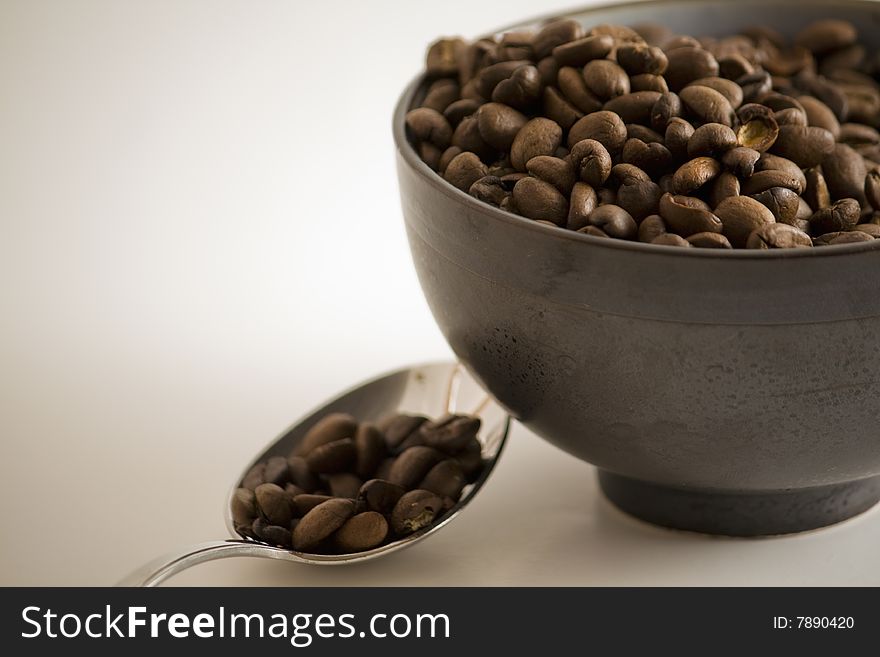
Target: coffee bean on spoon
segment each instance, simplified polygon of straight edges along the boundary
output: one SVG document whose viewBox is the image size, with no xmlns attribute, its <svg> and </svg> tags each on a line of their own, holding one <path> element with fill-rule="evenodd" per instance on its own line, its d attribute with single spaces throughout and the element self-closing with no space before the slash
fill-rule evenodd
<svg viewBox="0 0 880 657">
<path fill-rule="evenodd" d="M 481 425 L 480 419 L 472 416 L 449 414 L 434 421 L 430 421 L 421 425 L 419 432 L 427 446 L 435 448 L 450 454 L 454 454 L 462 449 L 477 436 Z"/>
<path fill-rule="evenodd" d="M 302 551 L 308 551 L 316 547 L 345 523 L 355 512 L 355 504 L 354 500 L 338 498 L 331 498 L 317 505 L 304 515 L 293 531 L 292 536 L 292 543 L 295 550 Z"/>
<path fill-rule="evenodd" d="M 354 442 L 350 437 L 323 444 L 311 450 L 305 458 L 310 470 L 315 473 L 328 474 L 344 471 L 354 464 L 357 456 L 357 449 Z"/>
<path fill-rule="evenodd" d="M 415 487 L 433 466 L 444 458 L 443 453 L 432 447 L 424 446 L 414 446 L 402 452 L 391 467 L 387 480 L 408 490 Z"/>
<path fill-rule="evenodd" d="M 382 544 L 388 535 L 389 527 L 387 522 L 383 515 L 374 511 L 367 511 L 353 516 L 346 521 L 332 536 L 332 541 L 337 549 L 343 553 L 351 553 L 365 551 L 376 547 Z"/>
<path fill-rule="evenodd" d="M 448 497 L 454 500 L 458 499 L 467 481 L 461 464 L 456 459 L 446 459 L 438 463 L 430 469 L 417 487 L 433 492 L 442 497 Z"/>
<path fill-rule="evenodd" d="M 317 446 L 346 438 L 353 437 L 357 428 L 357 424 L 354 418 L 350 415 L 342 413 L 332 413 L 318 420 L 309 430 L 294 450 L 294 455 L 305 455 Z"/>
<path fill-rule="evenodd" d="M 384 514 L 389 514 L 402 495 L 406 492 L 403 487 L 385 480 L 379 479 L 373 479 L 364 483 L 358 493 L 357 499 L 364 501 L 368 509 Z"/>
<path fill-rule="evenodd" d="M 289 525 L 293 515 L 293 500 L 289 494 L 276 484 L 267 483 L 259 485 L 254 492 L 255 496 L 256 508 L 262 516 L 266 518 L 271 524 L 285 526 Z"/>
<path fill-rule="evenodd" d="M 391 514 L 391 526 L 396 534 L 403 536 L 409 535 L 430 525 L 442 512 L 444 508 L 444 503 L 441 497 L 429 491 L 417 489 L 405 493 L 398 501 Z"/>
<path fill-rule="evenodd" d="M 321 483 L 317 476 L 310 470 L 306 459 L 301 456 L 292 456 L 287 459 L 288 473 L 289 481 L 307 493 L 312 493 L 320 487 Z"/>
</svg>

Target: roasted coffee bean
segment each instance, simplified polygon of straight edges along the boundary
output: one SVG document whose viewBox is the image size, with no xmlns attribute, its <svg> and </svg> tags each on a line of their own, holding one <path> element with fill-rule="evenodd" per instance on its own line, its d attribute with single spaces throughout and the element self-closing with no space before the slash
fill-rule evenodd
<svg viewBox="0 0 880 657">
<path fill-rule="evenodd" d="M 516 136 L 528 121 L 527 117 L 515 109 L 507 105 L 495 102 L 491 102 L 480 107 L 476 114 L 478 131 L 483 140 L 492 147 L 504 151 L 509 150 Z"/>
<path fill-rule="evenodd" d="M 329 474 L 344 471 L 353 465 L 356 459 L 357 451 L 354 441 L 349 437 L 329 443 L 323 444 L 311 450 L 305 457 L 307 463 L 311 471 L 320 474 Z"/>
<path fill-rule="evenodd" d="M 685 239 L 694 247 L 707 248 L 713 248 L 730 249 L 733 247 L 727 237 L 721 234 L 712 232 L 704 232 L 694 234 Z"/>
<path fill-rule="evenodd" d="M 387 480 L 408 490 L 413 488 L 433 466 L 444 458 L 444 454 L 436 449 L 428 446 L 417 446 L 404 450 L 398 457 L 392 466 Z"/>
<path fill-rule="evenodd" d="M 867 171 L 864 160 L 851 146 L 844 144 L 835 144 L 832 151 L 825 156 L 822 161 L 822 169 L 828 190 L 833 199 L 854 198 L 862 205 L 866 205 L 865 186 Z"/>
<path fill-rule="evenodd" d="M 312 492 L 320 487 L 320 482 L 316 475 L 311 472 L 305 459 L 300 456 L 292 456 L 287 459 L 288 475 L 289 481 L 308 494 Z"/>
<path fill-rule="evenodd" d="M 880 144 L 880 131 L 870 126 L 856 123 L 845 123 L 840 125 L 840 131 L 837 140 L 855 147 L 859 145 Z"/>
<path fill-rule="evenodd" d="M 740 54 L 734 53 L 717 59 L 719 67 L 719 76 L 732 81 L 736 80 L 754 73 L 754 65 L 747 58 Z"/>
<path fill-rule="evenodd" d="M 422 107 L 426 107 L 437 111 L 443 113 L 449 105 L 459 99 L 460 95 L 460 88 L 458 82 L 451 79 L 446 78 L 437 80 L 430 86 L 422 103 Z"/>
<path fill-rule="evenodd" d="M 429 77 L 446 77 L 455 75 L 459 72 L 460 59 L 466 46 L 465 42 L 459 38 L 443 38 L 432 43 L 428 49 L 426 59 L 426 72 Z"/>
<path fill-rule="evenodd" d="M 784 187 L 791 189 L 797 193 L 802 193 L 805 183 L 803 176 L 799 177 L 794 175 L 787 171 L 779 170 L 757 171 L 743 183 L 741 191 L 743 195 L 751 196 L 757 194 L 773 187 Z"/>
<path fill-rule="evenodd" d="M 301 517 L 305 515 L 315 507 L 326 501 L 334 498 L 328 495 L 320 494 L 302 494 L 294 497 L 293 500 L 293 506 L 294 514 Z"/>
<path fill-rule="evenodd" d="M 831 109 L 822 102 L 811 96 L 799 96 L 798 100 L 804 109 L 808 125 L 823 128 L 829 131 L 836 139 L 840 133 L 840 124 L 837 118 Z"/>
<path fill-rule="evenodd" d="M 805 201 L 815 210 L 822 209 L 830 206 L 832 199 L 823 174 L 821 167 L 813 167 L 805 171 L 806 186 L 803 195 Z"/>
<path fill-rule="evenodd" d="M 476 155 L 482 161 L 490 161 L 496 158 L 497 152 L 494 148 L 483 139 L 479 131 L 479 122 L 476 114 L 463 118 L 453 133 L 452 141 L 452 145 L 459 147 L 465 152 L 470 152 Z"/>
<path fill-rule="evenodd" d="M 756 200 L 746 196 L 738 196 L 725 199 L 714 209 L 714 214 L 722 221 L 722 234 L 727 237 L 732 245 L 738 248 L 745 248 L 748 237 L 751 233 L 765 225 L 775 223 L 775 217 L 767 207 Z"/>
<path fill-rule="evenodd" d="M 387 448 L 391 451 L 396 451 L 397 447 L 407 438 L 411 435 L 417 432 L 422 423 L 428 421 L 428 418 L 420 415 L 413 415 L 400 413 L 388 416 L 378 423 L 377 427 L 384 435 Z"/>
<path fill-rule="evenodd" d="M 867 223 L 865 224 L 859 224 L 854 227 L 854 230 L 870 235 L 873 239 L 880 239 L 880 225 L 873 223 Z"/>
<path fill-rule="evenodd" d="M 615 97 L 605 103 L 604 109 L 615 113 L 626 123 L 647 123 L 650 119 L 653 106 L 659 99 L 662 93 L 655 91 L 637 91 Z"/>
<path fill-rule="evenodd" d="M 796 108 L 787 108 L 785 109 L 773 112 L 773 117 L 778 126 L 788 125 L 803 126 L 808 126 L 808 120 L 805 112 Z"/>
<path fill-rule="evenodd" d="M 613 166 L 611 170 L 611 175 L 615 181 L 621 184 L 628 184 L 638 182 L 651 182 L 651 178 L 645 171 L 638 167 L 627 163 L 621 163 Z"/>
<path fill-rule="evenodd" d="M 638 241 L 646 243 L 652 243 L 655 238 L 667 233 L 666 226 L 662 219 L 659 215 L 656 214 L 645 217 L 639 225 L 638 232 Z"/>
<path fill-rule="evenodd" d="M 275 456 L 269 458 L 266 462 L 266 466 L 264 472 L 264 479 L 265 483 L 272 483 L 282 487 L 288 482 L 289 478 L 287 459 L 282 456 Z"/>
<path fill-rule="evenodd" d="M 568 196 L 576 180 L 575 172 L 570 163 L 566 160 L 551 156 L 542 155 L 530 159 L 526 164 L 526 168 L 529 174 L 554 186 L 563 196 Z"/>
<path fill-rule="evenodd" d="M 578 21 L 570 19 L 559 19 L 551 22 L 545 25 L 535 36 L 532 44 L 536 57 L 541 58 L 551 54 L 554 48 L 560 45 L 579 39 L 583 36 L 583 28 Z"/>
<path fill-rule="evenodd" d="M 652 107 L 651 111 L 650 120 L 652 128 L 659 132 L 665 132 L 670 120 L 675 117 L 681 117 L 683 110 L 682 104 L 679 96 L 673 92 L 665 92 L 659 97 Z"/>
<path fill-rule="evenodd" d="M 437 517 L 442 513 L 444 505 L 441 497 L 429 491 L 416 489 L 404 494 L 396 504 L 391 514 L 391 526 L 395 533 L 401 536 L 409 535 L 432 524 Z"/>
<path fill-rule="evenodd" d="M 503 81 L 508 79 L 521 67 L 531 66 L 532 62 L 528 60 L 509 60 L 492 64 L 487 66 L 480 71 L 475 78 L 475 90 L 482 97 L 486 99 L 491 99 L 496 87 Z"/>
<path fill-rule="evenodd" d="M 737 114 L 740 121 L 740 126 L 737 130 L 737 144 L 761 152 L 770 149 L 777 140 L 780 133 L 780 129 L 770 109 L 763 105 L 750 103 L 741 107 Z"/>
<path fill-rule="evenodd" d="M 603 100 L 607 100 L 630 92 L 629 78 L 626 72 L 617 64 L 609 60 L 602 59 L 588 62 L 582 72 L 588 89 L 597 97 Z"/>
<path fill-rule="evenodd" d="M 294 455 L 305 455 L 318 446 L 345 438 L 352 438 L 355 434 L 358 425 L 352 416 L 344 413 L 332 413 L 318 420 L 308 431 L 293 452 Z"/>
<path fill-rule="evenodd" d="M 655 143 L 660 144 L 664 144 L 664 136 L 647 127 L 647 126 L 636 124 L 627 124 L 626 126 L 628 139 L 638 139 L 648 144 Z"/>
<path fill-rule="evenodd" d="M 539 72 L 535 66 L 521 66 L 514 71 L 510 77 L 499 82 L 495 87 L 491 96 L 492 100 L 522 110 L 530 109 L 541 96 L 543 91 L 543 83 Z"/>
<path fill-rule="evenodd" d="M 355 512 L 355 500 L 332 498 L 317 505 L 305 514 L 292 532 L 292 541 L 294 549 L 301 551 L 308 551 L 316 547 L 345 523 Z"/>
<path fill-rule="evenodd" d="M 616 203 L 630 214 L 637 222 L 649 215 L 658 212 L 659 200 L 663 193 L 659 186 L 654 181 L 626 181 L 619 187 L 617 192 Z"/>
<path fill-rule="evenodd" d="M 643 74 L 639 74 L 630 77 L 630 87 L 632 92 L 643 91 L 653 91 L 666 94 L 669 90 L 665 80 L 661 75 Z"/>
<path fill-rule="evenodd" d="M 707 77 L 692 81 L 686 86 L 704 86 L 715 90 L 726 98 L 734 110 L 740 107 L 743 101 L 743 95 L 742 88 L 733 81 L 722 77 Z"/>
<path fill-rule="evenodd" d="M 830 132 L 822 128 L 814 127 L 788 126 L 781 126 L 778 136 L 771 150 L 775 153 L 791 160 L 802 168 L 808 168 L 820 164 L 824 157 L 834 150 L 834 139 Z"/>
<path fill-rule="evenodd" d="M 648 74 L 657 75 L 663 75 L 666 71 L 669 62 L 665 53 L 658 47 L 640 43 L 629 43 L 618 46 L 616 53 L 617 60 L 621 67 L 630 75 Z"/>
<path fill-rule="evenodd" d="M 542 83 L 547 87 L 557 84 L 558 73 L 560 66 L 556 59 L 551 56 L 543 58 L 537 62 L 536 66 L 541 76 Z"/>
<path fill-rule="evenodd" d="M 558 225 L 564 225 L 568 214 L 568 203 L 564 195 L 557 190 L 553 185 L 537 178 L 526 177 L 517 182 L 513 190 L 513 200 L 519 213 L 531 219 L 548 221 Z"/>
<path fill-rule="evenodd" d="M 781 223 L 775 223 L 762 226 L 751 233 L 746 242 L 747 248 L 756 249 L 799 248 L 813 247 L 811 239 L 807 234 L 792 226 Z"/>
<path fill-rule="evenodd" d="M 457 501 L 466 483 L 464 472 L 459 462 L 454 459 L 447 459 L 440 462 L 430 469 L 417 488 L 431 491 L 442 497 L 449 497 Z"/>
<path fill-rule="evenodd" d="M 679 97 L 686 108 L 703 123 L 718 123 L 729 126 L 733 124 L 734 114 L 733 108 L 728 100 L 720 93 L 713 88 L 697 85 L 685 87 L 679 91 Z"/>
<path fill-rule="evenodd" d="M 569 206 L 569 212 L 567 217 L 566 226 L 569 230 L 578 230 L 588 225 L 589 221 L 589 216 L 598 204 L 597 196 L 593 187 L 587 183 L 581 182 L 576 182 L 572 189 Z"/>
<path fill-rule="evenodd" d="M 433 171 L 440 171 L 440 161 L 442 157 L 442 151 L 434 145 L 428 142 L 422 142 L 418 147 L 419 155 L 422 161 L 426 163 Z"/>
<path fill-rule="evenodd" d="M 288 526 L 293 516 L 293 501 L 290 495 L 279 486 L 275 484 L 266 483 L 259 486 L 254 492 L 256 504 L 256 508 L 262 516 L 272 524 L 284 526 Z"/>
<path fill-rule="evenodd" d="M 444 178 L 453 185 L 463 191 L 467 192 L 476 181 L 488 175 L 488 171 L 486 167 L 474 153 L 470 152 L 463 152 L 451 160 L 444 173 Z"/>
<path fill-rule="evenodd" d="M 627 138 L 627 132 L 625 124 L 621 118 L 613 112 L 602 110 L 586 115 L 571 127 L 568 137 L 568 145 L 570 149 L 581 140 L 590 139 L 600 142 L 610 154 L 616 154 L 621 150 Z"/>
<path fill-rule="evenodd" d="M 256 518 L 252 525 L 252 530 L 256 538 L 268 544 L 283 547 L 291 547 L 291 531 L 286 527 L 268 523 L 261 518 Z"/>
<path fill-rule="evenodd" d="M 614 48 L 615 43 L 612 37 L 605 35 L 596 35 L 579 39 L 562 44 L 553 49 L 552 56 L 560 66 L 582 67 L 590 61 L 604 59 Z"/>
<path fill-rule="evenodd" d="M 812 235 L 822 235 L 826 233 L 851 230 L 859 223 L 860 211 L 859 203 L 854 199 L 849 198 L 836 201 L 829 207 L 817 210 L 809 219 Z"/>
<path fill-rule="evenodd" d="M 762 153 L 761 156 L 755 166 L 755 171 L 765 171 L 776 170 L 784 172 L 788 174 L 797 181 L 796 186 L 791 188 L 801 194 L 806 186 L 806 180 L 803 171 L 797 164 L 786 158 L 769 153 Z"/>
<path fill-rule="evenodd" d="M 385 480 L 377 479 L 373 479 L 365 482 L 358 493 L 358 499 L 364 501 L 368 509 L 384 514 L 390 513 L 396 503 L 405 492 L 404 488 Z"/>
<path fill-rule="evenodd" d="M 472 440 L 476 437 L 481 425 L 480 419 L 472 416 L 450 414 L 433 421 L 426 422 L 420 427 L 419 432 L 427 446 L 435 448 L 449 454 L 454 454 L 462 449 Z"/>
<path fill-rule="evenodd" d="M 721 220 L 717 217 L 705 203 L 698 198 L 666 193 L 660 198 L 659 213 L 665 222 L 668 228 L 677 234 L 686 237 L 693 234 L 703 232 L 721 232 L 722 228 Z"/>
<path fill-rule="evenodd" d="M 798 33 L 795 38 L 795 43 L 809 50 L 815 54 L 819 55 L 848 46 L 855 42 L 857 38 L 856 28 L 850 22 L 834 19 L 826 19 L 812 23 Z"/>
<path fill-rule="evenodd" d="M 266 465 L 265 463 L 258 463 L 250 468 L 242 480 L 241 485 L 243 487 L 250 490 L 254 490 L 256 487 L 265 482 L 264 476 Z"/>
<path fill-rule="evenodd" d="M 697 157 L 680 166 L 673 176 L 673 188 L 676 194 L 688 194 L 698 189 L 719 175 L 722 170 L 718 161 L 709 157 Z"/>
<path fill-rule="evenodd" d="M 773 215 L 777 222 L 793 225 L 796 224 L 799 207 L 799 198 L 795 191 L 782 187 L 773 187 L 753 196 L 754 199 L 766 207 Z"/>
<path fill-rule="evenodd" d="M 580 71 L 571 67 L 561 67 L 558 73 L 557 82 L 560 90 L 566 99 L 575 107 L 582 112 L 586 114 L 600 110 L 602 106 L 602 101 L 598 98 L 588 89 L 585 81 Z"/>
<path fill-rule="evenodd" d="M 610 174 L 612 166 L 612 159 L 605 145 L 598 140 L 587 138 L 572 144 L 569 159 L 576 175 L 583 181 L 595 188 L 600 186 L 606 181 Z"/>
<path fill-rule="evenodd" d="M 457 127 L 463 119 L 476 113 L 482 105 L 482 103 L 472 99 L 463 98 L 452 103 L 443 112 L 444 116 L 450 124 L 453 129 Z"/>
<path fill-rule="evenodd" d="M 760 153 L 753 149 L 745 147 L 735 147 L 723 154 L 722 158 L 722 162 L 725 167 L 735 175 L 741 178 L 748 178 L 754 173 L 755 165 L 760 157 Z"/>
<path fill-rule="evenodd" d="M 337 549 L 343 553 L 349 553 L 360 552 L 374 548 L 382 544 L 388 535 L 389 527 L 383 515 L 374 511 L 368 511 L 352 516 L 332 535 L 332 540 Z"/>
<path fill-rule="evenodd" d="M 717 123 L 707 123 L 695 129 L 687 144 L 687 152 L 690 157 L 705 156 L 715 156 L 720 155 L 737 146 L 737 136 L 729 126 Z"/>
<path fill-rule="evenodd" d="M 872 242 L 874 238 L 872 236 L 862 232 L 853 230 L 854 231 L 840 231 L 827 233 L 817 237 L 813 238 L 813 242 L 814 246 L 823 246 L 864 242 Z"/>
<path fill-rule="evenodd" d="M 732 172 L 724 171 L 711 183 L 709 198 L 712 207 L 716 206 L 722 201 L 727 198 L 740 195 L 740 183 L 738 178 Z"/>
<path fill-rule="evenodd" d="M 582 228 L 577 230 L 576 232 L 588 235 L 595 237 L 606 238 L 610 238 L 610 236 L 599 228 L 591 225 L 587 225 Z"/>
<path fill-rule="evenodd" d="M 685 120 L 677 117 L 674 117 L 669 120 L 665 133 L 665 145 L 672 154 L 674 158 L 681 160 L 685 159 L 688 155 L 687 150 L 689 142 L 695 132 L 693 126 Z"/>
<path fill-rule="evenodd" d="M 449 164 L 455 157 L 463 152 L 462 149 L 456 146 L 451 146 L 443 152 L 440 158 L 437 171 L 443 176 Z"/>
<path fill-rule="evenodd" d="M 544 112 L 548 118 L 556 122 L 563 130 L 567 130 L 575 123 L 585 115 L 564 97 L 558 90 L 553 87 L 544 88 L 543 107 Z"/>
<path fill-rule="evenodd" d="M 710 52 L 699 47 L 689 46 L 683 46 L 670 50 L 668 44 L 666 49 L 667 61 L 667 68 L 664 75 L 671 90 L 678 92 L 690 82 L 702 78 L 717 76 L 719 71 L 718 63 Z"/>
<path fill-rule="evenodd" d="M 498 207 L 501 203 L 509 194 L 500 177 L 490 175 L 481 178 L 472 184 L 468 192 L 472 196 L 488 204 Z"/>
<path fill-rule="evenodd" d="M 255 494 L 252 490 L 245 488 L 237 488 L 233 494 L 231 502 L 231 511 L 234 522 L 238 525 L 250 525 L 257 515 L 257 511 Z"/>
<path fill-rule="evenodd" d="M 352 498 L 356 497 L 363 483 L 363 479 L 350 472 L 341 472 L 325 476 L 329 492 L 333 497 Z"/>
<path fill-rule="evenodd" d="M 654 238 L 651 242 L 651 244 L 677 247 L 692 247 L 693 245 L 684 238 L 674 233 L 665 233 Z"/>
<path fill-rule="evenodd" d="M 874 170 L 866 175 L 864 186 L 864 193 L 868 202 L 875 210 L 880 211 L 880 170 Z"/>
<path fill-rule="evenodd" d="M 763 97 L 772 90 L 772 79 L 769 73 L 765 71 L 757 71 L 754 73 L 748 74 L 736 80 L 737 84 L 743 89 L 743 102 L 754 102 Z"/>
<path fill-rule="evenodd" d="M 513 167 L 519 171 L 525 171 L 528 160 L 539 155 L 552 155 L 561 142 L 562 136 L 562 129 L 557 123 L 545 118 L 540 117 L 529 120 L 518 132 L 512 143 L 510 153 L 510 160 Z"/>
<path fill-rule="evenodd" d="M 437 110 L 426 107 L 422 107 L 409 111 L 405 116 L 406 125 L 412 136 L 417 142 L 429 142 L 443 150 L 450 145 L 453 132 L 448 120 Z"/>
<path fill-rule="evenodd" d="M 380 463 L 386 455 L 385 440 L 378 428 L 368 423 L 361 423 L 356 431 L 354 442 L 356 450 L 355 467 L 355 473 L 362 478 L 367 478 L 373 474 Z"/>
<path fill-rule="evenodd" d="M 637 234 L 638 227 L 632 216 L 620 206 L 612 204 L 598 206 L 590 215 L 588 219 L 590 224 L 600 229 L 611 237 L 615 237 L 619 239 L 634 239 Z"/>
</svg>

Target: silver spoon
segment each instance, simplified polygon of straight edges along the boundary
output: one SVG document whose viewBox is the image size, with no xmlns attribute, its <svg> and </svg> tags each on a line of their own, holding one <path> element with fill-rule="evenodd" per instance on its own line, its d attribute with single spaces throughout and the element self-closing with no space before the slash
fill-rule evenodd
<svg viewBox="0 0 880 657">
<path fill-rule="evenodd" d="M 458 363 L 440 362 L 399 370 L 364 383 L 344 393 L 299 421 L 274 441 L 245 468 L 227 495 L 225 517 L 227 527 L 232 535 L 236 536 L 230 510 L 230 500 L 237 483 L 254 464 L 276 455 L 287 455 L 317 420 L 330 412 L 346 412 L 361 420 L 377 420 L 386 414 L 398 411 L 437 417 L 447 412 L 461 412 L 479 416 L 483 422 L 478 436 L 486 464 L 479 479 L 465 488 L 459 502 L 434 524 L 406 537 L 364 552 L 328 555 L 307 553 L 266 545 L 245 537 L 204 543 L 165 555 L 142 566 L 120 582 L 119 586 L 155 586 L 177 573 L 200 563 L 229 557 L 246 556 L 276 559 L 308 564 L 333 565 L 367 561 L 411 546 L 439 530 L 453 520 L 473 498 L 486 481 L 499 457 L 508 434 L 510 419 L 504 410 L 488 396 L 474 379 Z"/>
</svg>

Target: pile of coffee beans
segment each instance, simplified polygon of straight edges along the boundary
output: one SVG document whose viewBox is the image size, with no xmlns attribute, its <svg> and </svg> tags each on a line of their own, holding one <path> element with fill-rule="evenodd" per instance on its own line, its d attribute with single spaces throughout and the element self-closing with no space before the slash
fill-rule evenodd
<svg viewBox="0 0 880 657">
<path fill-rule="evenodd" d="M 837 19 L 820 20 L 799 32 L 791 42 L 772 29 L 759 26 L 722 39 L 676 35 L 657 25 L 636 26 L 600 25 L 587 30 L 576 20 L 552 19 L 535 31 L 517 31 L 468 43 L 459 38 L 444 38 L 431 45 L 427 53 L 426 86 L 418 107 L 406 113 L 407 134 L 423 160 L 453 185 L 484 202 L 544 224 L 597 236 L 683 247 L 772 249 L 831 245 L 880 239 L 880 52 L 870 52 L 859 43 L 856 26 Z"/>
<path fill-rule="evenodd" d="M 480 418 L 452 413 L 433 421 L 421 415 L 395 414 L 374 425 L 357 421 L 349 414 L 333 413 L 316 422 L 289 456 L 275 456 L 250 468 L 233 495 L 230 508 L 236 529 L 240 534 L 266 543 L 314 554 L 338 554 L 365 551 L 406 536 L 431 525 L 458 502 L 465 487 L 479 478 L 484 466 L 478 434 Z"/>
</svg>

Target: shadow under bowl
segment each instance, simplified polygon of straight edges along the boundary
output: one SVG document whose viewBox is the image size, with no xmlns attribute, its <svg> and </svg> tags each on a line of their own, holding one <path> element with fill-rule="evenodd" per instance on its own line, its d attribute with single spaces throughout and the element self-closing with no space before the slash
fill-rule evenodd
<svg viewBox="0 0 880 657">
<path fill-rule="evenodd" d="M 768 251 L 681 249 L 598 238 L 541 225 L 481 203 L 446 183 L 422 162 L 405 137 L 403 117 L 426 85 L 420 76 L 404 91 L 393 117 L 403 214 L 415 268 L 436 321 L 455 353 L 471 372 L 517 418 L 545 440 L 598 467 L 603 493 L 627 512 L 660 525 L 712 533 L 749 536 L 795 532 L 833 524 L 870 508 L 880 496 L 880 241 L 820 248 Z M 833 17 L 853 21 L 868 47 L 880 48 L 880 3 L 865 1 L 817 2 L 806 0 L 661 0 L 587 9 L 571 14 L 586 24 L 660 22 L 681 33 L 723 35 L 759 21 L 790 35 L 814 19 Z"/>
</svg>

